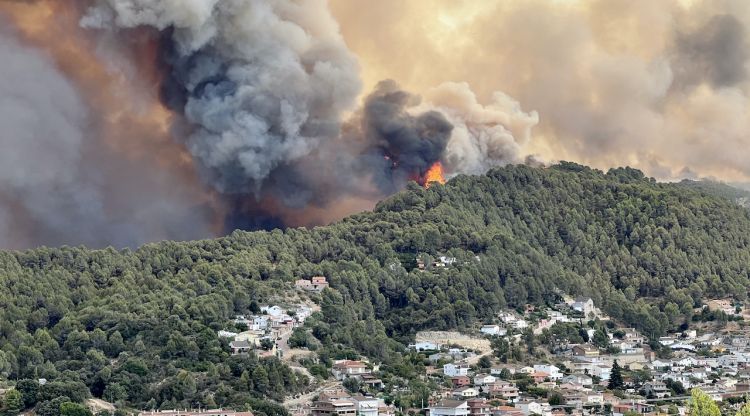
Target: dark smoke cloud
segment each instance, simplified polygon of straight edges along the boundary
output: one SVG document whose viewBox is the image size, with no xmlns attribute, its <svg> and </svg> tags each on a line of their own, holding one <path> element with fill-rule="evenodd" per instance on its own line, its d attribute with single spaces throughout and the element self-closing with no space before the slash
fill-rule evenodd
<svg viewBox="0 0 750 416">
<path fill-rule="evenodd" d="M 713 87 L 731 87 L 736 86 L 747 79 L 747 72 L 746 63 L 749 57 L 746 30 L 742 22 L 735 16 L 725 14 L 714 16 L 704 25 L 694 32 L 677 36 L 676 42 L 677 58 L 675 63 L 676 83 L 684 85 L 695 85 L 705 81 L 709 82 Z"/>
<path fill-rule="evenodd" d="M 392 192 L 393 176 L 401 180 L 417 173 L 422 174 L 442 157 L 451 134 L 453 127 L 441 112 L 429 111 L 416 115 L 408 114 L 407 109 L 420 103 L 417 97 L 399 89 L 395 82 L 389 80 L 379 83 L 375 90 L 365 101 L 362 120 L 363 135 L 375 151 L 374 159 L 384 165 L 385 176 L 375 180 L 387 192 Z"/>
<path fill-rule="evenodd" d="M 374 202 L 403 188 L 408 181 L 416 179 L 444 155 L 453 127 L 444 115 L 435 111 L 414 111 L 419 102 L 419 98 L 401 90 L 394 81 L 383 81 L 364 101 L 364 105 L 346 124 L 342 133 L 328 141 L 305 157 L 295 161 L 282 164 L 272 171 L 262 188 L 261 195 L 269 195 L 291 209 L 303 209 L 307 207 L 324 207 L 341 198 L 357 198 L 368 199 Z M 239 210 L 252 211 L 255 207 L 248 208 L 246 199 L 240 198 Z M 263 218 L 262 223 L 270 222 L 268 218 Z M 240 220 L 234 219 L 231 224 L 237 224 Z M 280 221 L 275 218 L 271 223 Z"/>
<path fill-rule="evenodd" d="M 538 119 L 536 113 L 524 113 L 516 101 L 499 92 L 484 106 L 465 84 L 442 84 L 422 99 L 401 89 L 394 81 L 383 81 L 357 106 L 361 85 L 358 61 L 347 47 L 324 0 L 181 0 L 76 0 L 68 11 L 78 17 L 83 39 L 96 38 L 93 62 L 78 62 L 81 68 L 98 63 L 112 73 L 117 85 L 107 89 L 99 79 L 88 83 L 76 74 L 76 64 L 69 62 L 63 74 L 48 57 L 0 31 L 0 51 L 10 65 L 0 68 L 0 78 L 14 80 L 0 87 L 0 145 L 18 150 L 0 156 L 0 247 L 24 247 L 41 244 L 73 244 L 131 246 L 158 239 L 190 239 L 214 235 L 222 218 L 227 230 L 322 224 L 369 207 L 422 175 L 437 161 L 443 162 L 451 173 L 480 173 L 493 166 L 523 161 L 522 147 Z M 174 116 L 171 142 L 163 123 L 149 119 L 156 88 Z M 159 74 L 151 74 L 151 64 L 142 65 L 155 36 L 161 39 Z M 41 0 L 38 4 L 47 7 L 53 2 Z"/>
</svg>

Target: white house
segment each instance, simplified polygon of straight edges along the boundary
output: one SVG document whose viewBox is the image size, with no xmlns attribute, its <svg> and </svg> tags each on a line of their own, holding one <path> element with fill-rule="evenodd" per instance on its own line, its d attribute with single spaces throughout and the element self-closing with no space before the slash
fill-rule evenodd
<svg viewBox="0 0 750 416">
<path fill-rule="evenodd" d="M 693 387 L 689 375 L 682 373 L 672 372 L 662 374 L 661 379 L 664 381 L 668 380 L 677 381 L 681 383 L 687 389 Z"/>
<path fill-rule="evenodd" d="M 594 405 L 603 405 L 604 403 L 604 397 L 603 393 L 599 392 L 590 392 L 585 395 L 586 402 L 587 404 Z"/>
<path fill-rule="evenodd" d="M 467 376 L 469 371 L 469 365 L 464 363 L 449 363 L 444 365 L 443 371 L 446 376 L 452 377 L 463 376 Z"/>
<path fill-rule="evenodd" d="M 249 325 L 250 323 L 250 321 L 243 315 L 237 315 L 233 321 L 235 324 L 242 325 Z"/>
<path fill-rule="evenodd" d="M 456 398 L 462 399 L 466 399 L 476 397 L 479 395 L 479 389 L 472 387 L 464 387 L 453 391 L 452 395 Z"/>
<path fill-rule="evenodd" d="M 338 380 L 343 380 L 349 377 L 360 377 L 364 374 L 369 374 L 370 372 L 364 363 L 360 361 L 342 360 L 334 363 L 332 370 L 334 377 Z"/>
<path fill-rule="evenodd" d="M 497 376 L 501 375 L 504 369 L 507 369 L 508 371 L 511 375 L 516 373 L 516 368 L 514 367 L 492 367 L 490 370 L 490 374 L 496 376 Z"/>
<path fill-rule="evenodd" d="M 545 407 L 538 402 L 534 401 L 520 401 L 514 405 L 525 415 L 529 415 L 534 414 L 541 415 L 545 414 Z"/>
<path fill-rule="evenodd" d="M 487 335 L 496 336 L 504 336 L 507 334 L 507 330 L 503 328 L 502 327 L 501 329 L 499 325 L 483 325 L 480 330 L 483 333 Z"/>
<path fill-rule="evenodd" d="M 697 365 L 697 362 L 695 358 L 689 356 L 678 360 L 675 363 L 680 366 L 685 367 L 691 367 Z"/>
<path fill-rule="evenodd" d="M 276 317 L 278 317 L 284 314 L 284 310 L 279 306 L 276 305 L 272 306 L 263 306 L 261 307 L 261 311 L 262 313 Z"/>
<path fill-rule="evenodd" d="M 469 416 L 469 407 L 467 401 L 463 400 L 443 400 L 429 407 L 427 416 Z"/>
<path fill-rule="evenodd" d="M 595 308 L 593 300 L 590 298 L 578 298 L 572 303 L 571 308 L 574 310 L 581 313 L 585 316 L 595 312 Z"/>
<path fill-rule="evenodd" d="M 514 324 L 518 319 L 516 316 L 511 313 L 505 312 L 500 314 L 499 315 L 499 316 L 503 323 L 508 324 Z"/>
<path fill-rule="evenodd" d="M 678 341 L 673 337 L 668 337 L 664 336 L 659 338 L 659 343 L 664 346 L 669 346 L 676 343 Z"/>
<path fill-rule="evenodd" d="M 670 396 L 671 393 L 664 382 L 658 380 L 654 380 L 646 383 L 642 386 L 647 396 L 653 396 L 657 398 L 662 398 Z"/>
<path fill-rule="evenodd" d="M 594 376 L 598 377 L 603 381 L 607 381 L 610 379 L 611 371 L 611 367 L 603 365 L 594 365 L 591 369 L 590 374 Z"/>
<path fill-rule="evenodd" d="M 379 407 L 380 407 L 378 399 L 373 397 L 368 397 L 360 395 L 356 395 L 351 397 L 350 399 L 355 405 L 357 409 L 357 416 L 378 416 Z"/>
<path fill-rule="evenodd" d="M 485 374 L 479 374 L 474 377 L 474 384 L 480 386 L 495 383 L 497 380 L 497 378 L 491 375 Z"/>
<path fill-rule="evenodd" d="M 295 312 L 295 316 L 298 322 L 303 323 L 306 319 L 312 315 L 313 311 L 309 306 L 305 305 L 301 305 L 299 306 L 298 306 Z"/>
<path fill-rule="evenodd" d="M 250 326 L 250 329 L 254 331 L 262 331 L 268 328 L 269 326 L 268 316 L 254 316 Z"/>
<path fill-rule="evenodd" d="M 657 360 L 655 360 L 651 362 L 650 367 L 653 369 L 667 369 L 672 367 L 672 363 L 669 361 Z"/>
<path fill-rule="evenodd" d="M 561 379 L 565 376 L 559 371 L 561 370 L 557 366 L 544 364 L 533 365 L 534 372 L 541 372 L 549 374 L 549 379 L 555 381 L 563 380 Z"/>
<path fill-rule="evenodd" d="M 592 378 L 586 375 L 578 374 L 571 374 L 573 375 L 565 376 L 562 380 L 563 383 L 568 383 L 585 387 L 590 387 L 594 384 Z"/>
<path fill-rule="evenodd" d="M 433 342 L 425 341 L 420 341 L 422 342 L 417 342 L 409 345 L 409 348 L 413 349 L 417 351 L 433 351 L 441 349 L 441 345 Z"/>
<path fill-rule="evenodd" d="M 737 355 L 732 354 L 722 355 L 722 356 L 718 357 L 718 363 L 721 367 L 730 368 L 736 368 L 743 360 Z"/>
<path fill-rule="evenodd" d="M 526 320 L 520 319 L 517 320 L 512 323 L 513 327 L 513 328 L 521 330 L 526 328 L 530 325 L 529 324 Z"/>
</svg>

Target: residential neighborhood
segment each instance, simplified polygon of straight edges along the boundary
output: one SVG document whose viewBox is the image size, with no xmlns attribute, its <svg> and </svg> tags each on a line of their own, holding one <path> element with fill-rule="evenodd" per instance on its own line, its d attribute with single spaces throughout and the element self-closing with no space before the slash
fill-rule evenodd
<svg viewBox="0 0 750 416">
<path fill-rule="evenodd" d="M 278 341 L 288 337 L 294 329 L 304 324 L 305 320 L 313 313 L 313 307 L 307 304 L 301 303 L 286 308 L 276 305 L 260 306 L 258 314 L 246 316 L 242 315 L 236 316 L 233 322 L 238 330 L 242 332 L 236 332 L 229 330 L 218 331 L 219 338 L 231 339 L 229 346 L 233 355 L 246 354 L 253 350 L 261 357 L 278 355 Z"/>
<path fill-rule="evenodd" d="M 567 298 L 558 304 L 546 308 L 530 307 L 520 310 L 506 310 L 497 314 L 496 319 L 467 330 L 463 342 L 456 341 L 457 334 L 420 340 L 408 345 L 408 351 L 429 363 L 421 379 L 435 388 L 417 407 L 401 408 L 391 398 L 411 391 L 410 385 L 398 386 L 380 381 L 378 367 L 359 360 L 338 360 L 331 366 L 331 376 L 340 383 L 337 388 L 319 395 L 314 402 L 295 408 L 296 415 L 361 415 L 422 414 L 426 416 L 583 415 L 611 415 L 668 413 L 685 414 L 690 388 L 699 388 L 719 402 L 750 393 L 750 347 L 746 332 L 706 331 L 690 329 L 651 341 L 636 329 L 617 325 L 598 309 L 591 298 Z M 505 358 L 503 350 L 527 349 L 520 359 Z M 481 339 L 493 345 L 491 351 L 471 348 L 466 345 L 480 345 Z M 353 384 L 358 391 L 347 391 Z M 528 342 L 534 343 L 532 355 Z M 373 379 L 379 382 L 366 384 Z"/>
</svg>

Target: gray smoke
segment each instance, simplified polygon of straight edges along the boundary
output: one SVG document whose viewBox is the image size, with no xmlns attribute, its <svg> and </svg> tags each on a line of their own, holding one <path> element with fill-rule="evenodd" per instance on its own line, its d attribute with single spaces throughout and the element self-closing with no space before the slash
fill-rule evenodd
<svg viewBox="0 0 750 416">
<path fill-rule="evenodd" d="M 0 191 L 4 221 L 1 225 L 0 242 L 4 247 L 14 244 L 5 238 L 26 239 L 16 231 L 13 218 L 21 215 L 41 229 L 45 229 L 54 235 L 67 234 L 68 221 L 75 223 L 85 218 L 94 222 L 102 216 L 98 195 L 90 189 L 81 189 L 76 185 L 79 180 L 76 167 L 80 161 L 84 138 L 81 132 L 87 124 L 86 110 L 75 89 L 41 54 L 25 48 L 14 39 L 8 30 L 1 30 L 0 35 L 0 54 L 6 62 L 0 66 L 0 79 L 13 81 L 0 83 L 0 146 L 7 151 L 0 152 Z"/>
<path fill-rule="evenodd" d="M 158 239 L 186 239 L 210 235 L 210 213 L 205 207 L 197 206 L 192 195 L 173 177 L 149 163 L 130 162 L 103 144 L 99 134 L 104 126 L 91 112 L 74 86 L 43 53 L 21 43 L 8 28 L 0 30 L 0 55 L 6 60 L 0 67 L 0 79 L 9 80 L 0 84 L 0 146 L 7 151 L 0 152 L 0 248 L 20 248 L 44 244 L 50 245 L 73 244 L 131 246 Z"/>
<path fill-rule="evenodd" d="M 273 170 L 281 164 L 297 160 L 307 155 L 322 142 L 338 135 L 342 114 L 352 107 L 360 89 L 357 61 L 347 48 L 327 10 L 325 1 L 262 1 L 246 0 L 169 2 L 152 0 L 99 0 L 82 22 L 85 26 L 102 28 L 150 26 L 172 30 L 172 48 L 168 63 L 172 70 L 166 90 L 167 101 L 182 113 L 195 130 L 185 142 L 198 163 L 207 181 L 223 193 L 242 193 L 258 190 Z"/>
<path fill-rule="evenodd" d="M 487 105 L 481 105 L 466 84 L 441 85 L 423 99 L 400 89 L 393 81 L 383 81 L 357 106 L 361 85 L 357 59 L 348 49 L 324 0 L 81 0 L 75 4 L 91 3 L 79 24 L 98 40 L 97 57 L 106 64 L 119 84 L 98 96 L 89 84 L 75 85 L 57 70 L 52 60 L 16 41 L 8 32 L 0 32 L 0 49 L 9 64 L 0 69 L 1 78 L 14 81 L 4 84 L 0 101 L 0 145 L 17 150 L 0 156 L 0 247 L 23 247 L 41 244 L 74 244 L 131 246 L 158 239 L 189 239 L 214 235 L 215 218 L 225 214 L 226 228 L 265 228 L 294 224 L 320 224 L 368 207 L 423 175 L 436 161 L 443 161 L 452 173 L 480 173 L 493 166 L 522 161 L 521 146 L 528 141 L 538 116 L 522 112 L 518 103 L 498 92 Z M 166 142 L 161 126 L 111 120 L 121 113 L 136 120 L 153 97 L 152 84 L 138 78 L 139 39 L 154 33 L 162 40 L 160 55 L 164 79 L 160 91 L 163 102 L 176 114 L 173 127 L 174 142 Z M 97 99 L 109 100 L 114 96 L 119 100 L 114 108 L 97 109 Z M 190 157 L 186 169 L 182 152 Z M 196 171 L 203 184 L 193 181 Z"/>
<path fill-rule="evenodd" d="M 749 57 L 745 28 L 743 24 L 737 17 L 726 14 L 713 16 L 706 24 L 691 33 L 679 34 L 676 39 L 676 47 L 677 55 L 673 65 L 675 72 L 675 84 L 694 86 L 704 81 L 708 82 L 714 87 L 734 87 L 747 79 L 747 69 L 745 65 Z"/>
<path fill-rule="evenodd" d="M 364 172 L 382 192 L 381 197 L 397 190 L 411 177 L 418 176 L 443 157 L 448 145 L 453 172 L 480 173 L 491 167 L 521 160 L 515 117 L 520 114 L 524 127 L 519 130 L 526 142 L 537 115 L 524 113 L 503 94 L 498 94 L 491 105 L 483 109 L 466 85 L 457 93 L 443 93 L 440 109 L 399 89 L 393 81 L 385 81 L 378 85 L 347 125 L 347 131 L 340 135 L 344 113 L 352 111 L 360 88 L 358 64 L 344 42 L 324 0 L 281 1 L 228 0 L 223 2 L 131 0 L 99 0 L 82 21 L 85 26 L 107 29 L 151 26 L 170 34 L 169 78 L 164 90 L 168 104 L 182 114 L 195 130 L 185 141 L 206 180 L 223 194 L 272 193 L 296 207 L 330 194 L 320 187 L 333 187 L 349 194 L 363 188 L 360 178 Z M 448 96 L 471 95 L 475 101 L 452 112 Z M 319 173 L 314 163 L 334 164 L 328 173 Z M 455 122 L 460 128 L 455 140 L 451 136 Z M 463 121 L 469 116 L 471 128 Z M 350 177 L 359 178 L 351 185 Z M 331 176 L 342 175 L 337 181 Z"/>
</svg>

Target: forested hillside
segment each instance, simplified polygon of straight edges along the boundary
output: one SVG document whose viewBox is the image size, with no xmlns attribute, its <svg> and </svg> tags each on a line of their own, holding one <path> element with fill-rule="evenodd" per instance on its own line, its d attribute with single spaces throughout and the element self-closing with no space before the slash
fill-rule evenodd
<svg viewBox="0 0 750 416">
<path fill-rule="evenodd" d="M 742 189 L 719 182 L 709 181 L 703 181 L 683 180 L 680 184 L 684 186 L 702 191 L 708 194 L 720 196 L 728 199 L 738 204 L 747 208 L 750 208 L 750 191 Z"/>
<path fill-rule="evenodd" d="M 417 330 L 462 328 L 508 307 L 555 301 L 561 294 L 586 294 L 614 318 L 636 327 L 654 338 L 684 323 L 705 296 L 731 296 L 745 300 L 750 276 L 750 212 L 724 198 L 676 184 L 661 184 L 628 167 L 604 173 L 567 162 L 547 169 L 518 166 L 496 169 L 481 177 L 461 176 L 426 190 L 415 185 L 379 204 L 375 211 L 356 215 L 331 226 L 268 232 L 236 232 L 225 238 L 195 242 L 151 244 L 135 250 L 88 250 L 84 248 L 46 248 L 0 255 L 0 377 L 19 379 L 47 378 L 46 393 L 29 400 L 28 405 L 62 395 L 75 399 L 91 395 L 135 407 L 250 406 L 259 414 L 281 412 L 265 402 L 304 390 L 307 380 L 276 359 L 230 357 L 226 343 L 215 332 L 228 326 L 233 315 L 246 313 L 252 302 L 262 303 L 274 294 L 291 290 L 294 279 L 323 274 L 333 287 L 320 295 L 321 312 L 308 323 L 320 344 L 321 365 L 330 365 L 331 359 L 362 354 L 383 365 L 384 371 L 408 378 L 416 365 L 397 353 Z M 417 256 L 427 262 L 440 254 L 458 259 L 451 267 L 416 269 Z"/>
</svg>

